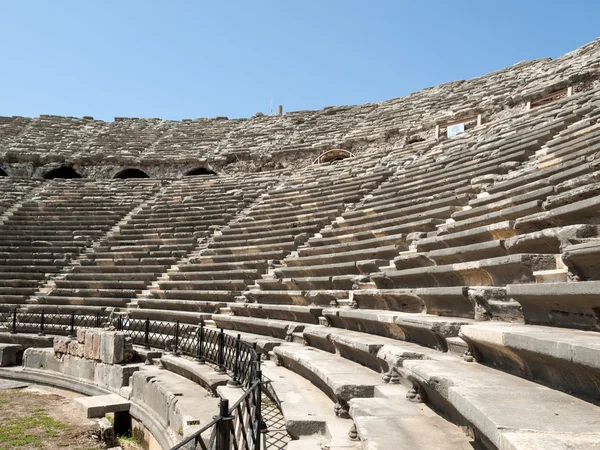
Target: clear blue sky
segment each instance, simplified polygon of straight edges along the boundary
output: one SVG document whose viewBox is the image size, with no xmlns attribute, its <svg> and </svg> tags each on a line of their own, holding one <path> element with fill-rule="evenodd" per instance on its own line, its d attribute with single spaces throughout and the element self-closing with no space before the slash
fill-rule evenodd
<svg viewBox="0 0 600 450">
<path fill-rule="evenodd" d="M 119 116 L 175 119 L 222 116 L 247 117 L 259 111 L 269 113 L 271 99 L 288 111 L 386 100 L 444 82 L 475 77 L 529 58 L 557 57 L 600 36 L 600 1 L 592 0 L 554 1 L 371 0 L 237 1 L 69 0 L 3 1 L 0 11 L 0 115 L 36 116 L 40 114 L 87 115 L 106 120 Z"/>
</svg>

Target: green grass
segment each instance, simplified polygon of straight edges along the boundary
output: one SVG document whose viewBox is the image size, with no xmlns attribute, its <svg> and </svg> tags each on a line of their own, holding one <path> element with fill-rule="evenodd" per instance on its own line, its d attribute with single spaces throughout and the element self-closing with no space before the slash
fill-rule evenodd
<svg viewBox="0 0 600 450">
<path fill-rule="evenodd" d="M 119 445 L 121 445 L 125 443 L 129 443 L 139 445 L 141 445 L 141 443 L 136 437 L 132 436 L 119 436 L 116 438 L 118 446 Z"/>
<path fill-rule="evenodd" d="M 49 416 L 43 408 L 36 408 L 31 415 L 5 420 L 0 429 L 0 443 L 2 446 L 15 447 L 17 448 L 27 446 L 37 448 L 43 448 L 43 436 L 52 437 L 58 436 L 59 432 L 69 432 L 69 426 Z M 36 435 L 31 432 L 35 430 L 41 430 Z"/>
</svg>

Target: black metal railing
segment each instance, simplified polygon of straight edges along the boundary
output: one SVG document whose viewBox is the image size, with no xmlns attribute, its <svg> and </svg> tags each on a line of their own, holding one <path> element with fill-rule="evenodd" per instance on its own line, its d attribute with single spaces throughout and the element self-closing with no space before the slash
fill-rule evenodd
<svg viewBox="0 0 600 450">
<path fill-rule="evenodd" d="M 264 425 L 261 412 L 261 399 L 263 391 L 269 396 L 268 386 L 263 384 L 260 364 L 261 356 L 256 347 L 243 342 L 239 334 L 235 337 L 225 333 L 223 329 L 217 330 L 207 329 L 203 324 L 195 325 L 128 318 L 120 316 L 112 318 L 98 314 L 27 312 L 11 311 L 0 311 L 0 331 L 7 331 L 11 333 L 36 333 L 40 335 L 49 334 L 75 336 L 78 328 L 95 328 L 111 326 L 131 337 L 133 343 L 149 349 L 154 347 L 168 350 L 176 354 L 184 354 L 195 358 L 197 362 L 213 364 L 216 371 L 230 374 L 230 380 L 228 384 L 242 387 L 245 391 L 238 401 L 230 408 L 228 399 L 221 399 L 219 413 L 214 420 L 175 446 L 172 450 L 178 449 L 227 450 L 233 449 L 256 450 L 266 447 L 264 441 Z"/>
<path fill-rule="evenodd" d="M 264 425 L 261 412 L 262 406 L 262 383 L 261 370 L 256 369 L 257 378 L 246 390 L 237 402 L 230 408 L 228 399 L 221 399 L 219 407 L 219 414 L 208 424 L 176 445 L 171 450 L 183 449 L 190 450 L 227 450 L 234 449 L 257 450 L 266 448 L 265 442 Z"/>
<path fill-rule="evenodd" d="M 218 372 L 228 372 L 231 377 L 230 385 L 239 385 L 248 386 L 257 378 L 255 373 L 257 354 L 255 347 L 243 342 L 239 334 L 235 337 L 225 333 L 223 329 L 219 331 L 208 329 L 203 324 L 195 325 L 167 322 L 118 317 L 112 321 L 116 329 L 123 331 L 131 337 L 134 344 L 141 345 L 147 348 L 162 348 L 177 354 L 182 354 L 193 357 L 200 363 L 211 363 L 215 365 Z"/>
<path fill-rule="evenodd" d="M 36 333 L 41 336 L 47 334 L 75 336 L 77 328 L 82 328 L 103 327 L 107 322 L 107 317 L 99 314 L 54 313 L 36 312 L 20 312 L 15 310 L 11 311 L 0 311 L 0 331 L 7 331 L 10 333 Z"/>
</svg>

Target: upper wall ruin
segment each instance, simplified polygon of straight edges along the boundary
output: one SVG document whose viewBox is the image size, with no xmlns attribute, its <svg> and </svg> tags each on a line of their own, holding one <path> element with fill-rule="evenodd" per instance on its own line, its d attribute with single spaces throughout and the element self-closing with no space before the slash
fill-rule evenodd
<svg viewBox="0 0 600 450">
<path fill-rule="evenodd" d="M 82 118 L 43 115 L 38 118 L 0 117 L 0 167 L 11 176 L 41 177 L 50 170 L 62 166 L 74 167 L 83 177 L 111 178 L 115 173 L 134 166 L 154 178 L 178 178 L 199 167 L 219 173 L 249 172 L 306 166 L 331 149 L 344 149 L 356 155 L 369 151 L 391 149 L 402 143 L 433 139 L 443 126 L 466 117 L 478 117 L 484 124 L 520 113 L 554 98 L 556 92 L 578 93 L 593 88 L 600 81 L 600 38 L 555 60 L 549 58 L 522 62 L 508 68 L 466 81 L 462 80 L 431 87 L 404 97 L 381 102 L 354 106 L 327 107 L 317 111 L 299 111 L 270 116 L 258 114 L 252 118 L 228 120 L 224 118 L 172 121 L 157 119 L 117 118 L 112 122 L 105 122 L 86 116 Z"/>
</svg>

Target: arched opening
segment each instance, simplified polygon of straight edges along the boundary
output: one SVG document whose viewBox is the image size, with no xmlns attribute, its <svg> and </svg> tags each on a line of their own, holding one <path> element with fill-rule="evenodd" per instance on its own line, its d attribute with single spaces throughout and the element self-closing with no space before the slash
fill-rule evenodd
<svg viewBox="0 0 600 450">
<path fill-rule="evenodd" d="M 44 176 L 45 179 L 56 179 L 54 178 L 67 179 L 82 178 L 80 174 L 75 171 L 72 167 L 60 167 L 47 172 Z"/>
<path fill-rule="evenodd" d="M 204 167 L 200 167 L 191 170 L 184 175 L 187 176 L 193 176 L 212 175 L 217 175 L 217 173 L 211 170 Z"/>
<path fill-rule="evenodd" d="M 329 163 L 331 164 L 354 156 L 350 151 L 343 149 L 333 149 L 324 152 L 317 157 L 313 162 L 313 164 L 320 164 Z"/>
<path fill-rule="evenodd" d="M 113 177 L 116 178 L 125 179 L 134 178 L 149 178 L 149 176 L 144 172 L 138 169 L 130 168 L 131 169 L 126 169 L 118 173 Z"/>
<path fill-rule="evenodd" d="M 5 171 L 0 168 L 0 176 L 5 177 L 9 176 L 8 175 Z"/>
</svg>

